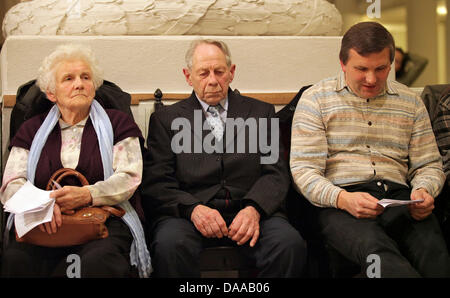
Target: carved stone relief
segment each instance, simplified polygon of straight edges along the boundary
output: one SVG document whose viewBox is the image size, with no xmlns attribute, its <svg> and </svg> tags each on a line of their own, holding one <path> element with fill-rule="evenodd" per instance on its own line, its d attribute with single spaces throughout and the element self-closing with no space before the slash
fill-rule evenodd
<svg viewBox="0 0 450 298">
<path fill-rule="evenodd" d="M 318 35 L 326 36 L 341 35 L 342 17 L 334 5 L 325 0 L 34 0 L 20 3 L 13 7 L 7 12 L 3 25 L 3 33 L 5 37 L 9 35 L 226 35 L 230 36 L 245 35 L 285 36 L 292 35 L 303 35 L 307 36 Z"/>
</svg>

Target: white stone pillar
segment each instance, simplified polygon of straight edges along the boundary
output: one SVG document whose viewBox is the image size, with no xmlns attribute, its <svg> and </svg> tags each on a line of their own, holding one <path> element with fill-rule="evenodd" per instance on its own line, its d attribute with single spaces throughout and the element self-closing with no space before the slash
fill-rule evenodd
<svg viewBox="0 0 450 298">
<path fill-rule="evenodd" d="M 407 17 L 408 39 L 408 51 L 422 56 L 427 58 L 429 62 L 424 71 L 416 81 L 412 87 L 422 87 L 426 85 L 438 83 L 438 66 L 437 33 L 437 25 L 436 0 L 408 0 L 407 5 Z"/>
</svg>

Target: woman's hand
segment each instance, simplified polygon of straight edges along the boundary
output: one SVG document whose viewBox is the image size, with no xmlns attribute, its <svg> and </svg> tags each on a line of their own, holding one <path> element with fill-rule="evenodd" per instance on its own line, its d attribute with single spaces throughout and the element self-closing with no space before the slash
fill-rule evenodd
<svg viewBox="0 0 450 298">
<path fill-rule="evenodd" d="M 80 207 L 84 207 L 89 205 L 92 203 L 92 199 L 90 191 L 85 187 L 69 186 L 65 186 L 62 188 L 54 191 L 50 193 L 50 197 L 55 198 L 56 204 L 58 204 L 60 208 L 61 212 L 66 213 L 65 212 L 73 210 Z"/>
<path fill-rule="evenodd" d="M 45 233 L 46 232 L 50 235 L 56 233 L 58 228 L 61 227 L 62 223 L 62 219 L 60 207 L 55 202 L 54 206 L 53 213 L 52 221 L 44 223 L 39 225 L 39 229 L 43 232 Z"/>
</svg>

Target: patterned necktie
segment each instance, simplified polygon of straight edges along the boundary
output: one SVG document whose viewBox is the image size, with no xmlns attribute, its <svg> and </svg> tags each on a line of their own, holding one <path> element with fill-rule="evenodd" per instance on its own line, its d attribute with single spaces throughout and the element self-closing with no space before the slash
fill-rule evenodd
<svg viewBox="0 0 450 298">
<path fill-rule="evenodd" d="M 209 106 L 208 111 L 209 114 L 208 121 L 212 129 L 212 132 L 217 140 L 221 141 L 224 131 L 224 124 L 222 118 L 221 119 L 219 110 L 221 106 L 219 105 L 215 105 L 217 106 Z"/>
</svg>

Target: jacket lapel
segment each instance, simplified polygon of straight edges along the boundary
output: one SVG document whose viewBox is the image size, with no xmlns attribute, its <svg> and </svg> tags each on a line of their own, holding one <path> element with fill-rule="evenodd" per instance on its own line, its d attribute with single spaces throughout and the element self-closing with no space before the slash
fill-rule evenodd
<svg viewBox="0 0 450 298">
<path fill-rule="evenodd" d="M 234 120 L 241 117 L 244 121 L 248 118 L 251 111 L 251 106 L 250 102 L 243 97 L 235 93 L 229 88 L 228 97 L 228 104 L 227 119 L 230 118 Z M 238 127 L 237 133 L 233 134 L 233 138 L 227 139 L 225 140 L 227 149 L 230 143 L 235 141 L 237 137 L 245 126 L 241 126 L 243 127 Z M 225 131 L 225 137 L 226 135 L 226 129 Z"/>
<path fill-rule="evenodd" d="M 203 112 L 202 107 L 198 101 L 194 92 L 192 92 L 191 96 L 183 101 L 178 114 L 181 117 L 187 119 L 190 124 L 194 137 L 199 139 L 202 145 L 204 136 L 210 132 L 208 131 L 203 131 L 203 123 L 205 122 L 206 118 Z"/>
</svg>

